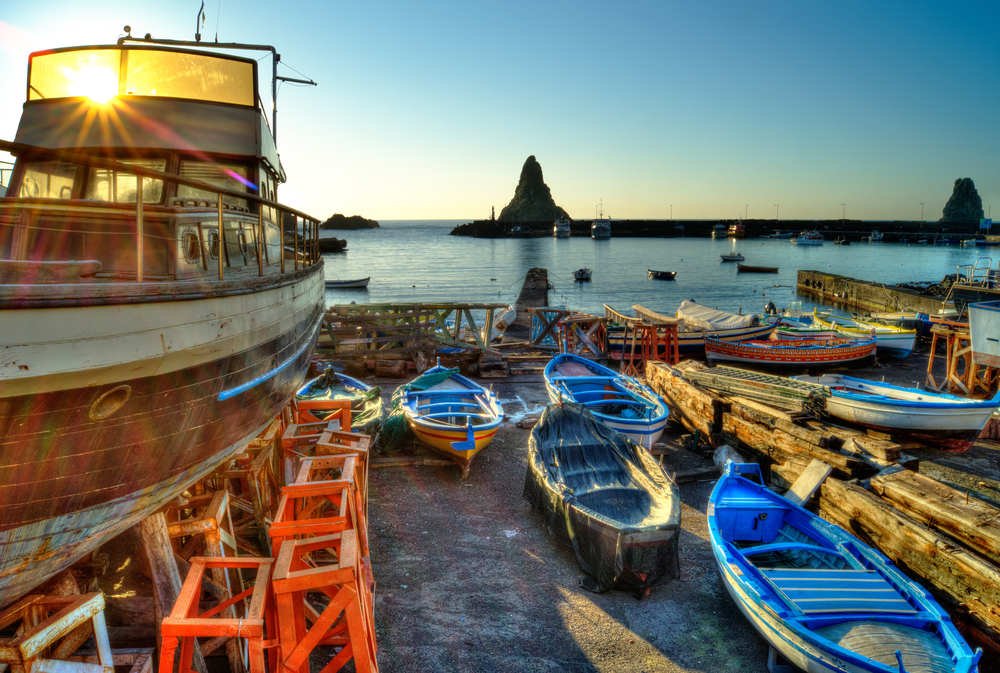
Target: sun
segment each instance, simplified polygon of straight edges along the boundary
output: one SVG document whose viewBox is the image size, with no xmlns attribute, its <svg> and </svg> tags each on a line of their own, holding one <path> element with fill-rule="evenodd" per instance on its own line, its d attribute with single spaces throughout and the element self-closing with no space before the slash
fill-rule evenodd
<svg viewBox="0 0 1000 673">
<path fill-rule="evenodd" d="M 75 96 L 85 96 L 99 104 L 106 104 L 110 99 L 118 94 L 119 85 L 118 78 L 113 71 L 108 68 L 99 66 L 84 66 L 77 70 L 66 69 L 65 73 L 66 79 L 70 82 L 69 93 Z"/>
</svg>

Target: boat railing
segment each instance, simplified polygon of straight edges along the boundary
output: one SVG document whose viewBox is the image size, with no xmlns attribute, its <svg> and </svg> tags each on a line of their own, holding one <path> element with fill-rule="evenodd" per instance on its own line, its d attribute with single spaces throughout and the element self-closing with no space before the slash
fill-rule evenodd
<svg viewBox="0 0 1000 673">
<path fill-rule="evenodd" d="M 285 217 L 291 217 L 293 269 L 306 268 L 321 261 L 319 250 L 319 220 L 293 208 L 249 192 L 226 189 L 210 183 L 119 161 L 80 153 L 0 140 L 0 149 L 15 155 L 29 155 L 34 158 L 63 161 L 82 167 L 112 170 L 118 173 L 136 176 L 184 186 L 215 194 L 216 199 L 171 199 L 167 206 L 202 207 L 216 210 L 218 227 L 214 240 L 201 242 L 203 259 L 218 259 L 218 280 L 225 280 L 225 258 L 230 256 L 230 241 L 225 240 L 224 215 L 236 211 L 253 219 L 249 209 L 229 206 L 223 202 L 225 197 L 258 203 L 257 221 L 253 228 L 253 242 L 255 255 L 258 262 L 258 275 L 264 276 L 264 210 L 269 208 L 275 211 L 278 222 L 274 224 L 281 231 L 280 256 L 280 274 L 286 273 L 286 247 L 284 239 Z M 137 284 L 144 282 L 144 239 L 148 237 L 144 230 L 148 206 L 143 199 L 143 188 L 137 188 L 136 193 L 134 223 L 134 234 L 136 256 L 135 275 Z M 39 199 L 17 204 L 23 213 L 12 225 L 21 234 L 24 230 L 39 229 L 52 230 L 51 226 L 40 226 L 25 215 L 28 210 L 45 211 L 54 201 L 63 204 L 63 200 Z M 108 202 L 87 200 L 85 207 L 94 205 L 107 206 Z M 301 240 L 299 236 L 300 218 L 302 230 Z M 176 244 L 183 246 L 184 242 L 178 239 Z"/>
<path fill-rule="evenodd" d="M 955 282 L 960 282 L 963 277 L 965 280 L 965 284 L 975 287 L 988 287 L 990 280 L 992 265 L 992 259 L 989 257 L 980 257 L 974 264 L 960 265 L 956 268 L 958 277 Z"/>
</svg>

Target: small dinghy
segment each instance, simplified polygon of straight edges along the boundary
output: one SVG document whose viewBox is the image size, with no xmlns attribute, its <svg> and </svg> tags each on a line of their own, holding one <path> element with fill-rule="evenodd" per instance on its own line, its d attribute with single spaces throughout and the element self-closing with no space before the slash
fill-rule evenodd
<svg viewBox="0 0 1000 673">
<path fill-rule="evenodd" d="M 674 280 L 677 272 L 671 271 L 660 271 L 648 269 L 648 277 L 651 279 L 670 280 Z"/>
<path fill-rule="evenodd" d="M 374 437 L 378 434 L 385 416 L 380 387 L 374 387 L 347 375 L 334 372 L 333 368 L 327 368 L 323 375 L 309 381 L 297 392 L 295 398 L 302 422 L 321 422 L 337 409 L 325 403 L 350 399 L 351 405 L 351 423 L 352 431 L 365 433 Z"/>
<path fill-rule="evenodd" d="M 807 673 L 975 673 L 982 649 L 973 654 L 946 614 L 927 591 L 898 571 L 888 559 L 844 531 L 763 486 L 759 465 L 728 462 L 711 495 L 707 513 L 710 543 L 724 584 L 739 609 L 776 652 Z"/>
<path fill-rule="evenodd" d="M 573 547 L 580 568 L 587 576 L 580 585 L 589 590 L 601 592 L 614 588 L 640 593 L 662 581 L 679 578 L 680 495 L 677 488 L 650 454 L 625 436 L 602 423 L 582 405 L 566 402 L 548 406 L 531 432 L 524 496 L 543 517 L 547 528 L 557 540 Z"/>
<path fill-rule="evenodd" d="M 592 276 L 592 269 L 588 268 L 581 268 L 573 272 L 574 279 L 578 281 L 590 281 Z"/>
<path fill-rule="evenodd" d="M 961 452 L 971 448 L 985 425 L 1000 404 L 1000 391 L 990 400 L 966 398 L 914 388 L 907 388 L 841 375 L 825 375 L 815 377 L 805 376 L 793 377 L 798 380 L 828 386 L 833 394 L 827 400 L 826 409 L 829 414 L 843 420 L 886 432 L 905 434 L 950 452 Z"/>
<path fill-rule="evenodd" d="M 454 461 L 462 468 L 462 478 L 467 477 L 472 458 L 492 441 L 504 417 L 504 412 L 495 394 L 469 379 L 459 374 L 457 368 L 449 369 L 438 364 L 401 389 L 400 405 L 408 425 L 420 441 Z"/>
<path fill-rule="evenodd" d="M 601 421 L 610 427 L 626 434 L 633 441 L 648 449 L 658 440 L 666 424 L 669 411 L 663 400 L 647 386 L 637 380 L 579 356 L 563 353 L 553 358 L 546 366 L 543 373 L 550 402 L 557 403 L 564 400 L 580 403 L 585 406 Z"/>
</svg>

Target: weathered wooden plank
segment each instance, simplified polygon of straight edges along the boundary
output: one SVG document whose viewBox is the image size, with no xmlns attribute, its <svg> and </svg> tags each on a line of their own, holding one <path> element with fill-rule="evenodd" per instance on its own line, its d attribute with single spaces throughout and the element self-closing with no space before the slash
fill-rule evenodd
<svg viewBox="0 0 1000 673">
<path fill-rule="evenodd" d="M 872 490 L 914 519 L 932 527 L 940 529 L 961 542 L 986 555 L 996 562 L 1000 561 L 1000 509 L 919 473 L 904 470 L 893 474 L 876 476 L 872 480 Z"/>
<path fill-rule="evenodd" d="M 813 459 L 804 471 L 795 481 L 784 497 L 795 504 L 802 505 L 808 501 L 833 470 L 832 466 L 818 460 Z"/>
<path fill-rule="evenodd" d="M 821 488 L 820 512 L 824 519 L 840 525 L 871 544 L 907 572 L 926 581 L 953 605 L 968 610 L 971 623 L 988 633 L 1000 635 L 1000 567 L 922 525 L 858 485 L 828 479 Z"/>
</svg>

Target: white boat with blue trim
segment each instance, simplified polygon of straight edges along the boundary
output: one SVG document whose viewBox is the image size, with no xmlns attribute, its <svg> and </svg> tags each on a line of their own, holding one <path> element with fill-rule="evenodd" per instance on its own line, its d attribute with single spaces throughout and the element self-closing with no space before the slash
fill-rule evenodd
<svg viewBox="0 0 1000 673">
<path fill-rule="evenodd" d="M 916 330 L 890 326 L 837 315 L 832 313 L 821 312 L 814 308 L 812 321 L 814 325 L 835 329 L 846 336 L 855 336 L 873 333 L 877 340 L 877 348 L 880 355 L 902 359 L 908 357 L 912 352 L 916 338 Z"/>
<path fill-rule="evenodd" d="M 827 401 L 827 413 L 840 419 L 886 432 L 905 434 L 952 452 L 961 452 L 970 448 L 1000 403 L 1000 392 L 990 400 L 967 398 L 915 388 L 907 388 L 841 375 L 792 377 L 798 380 L 829 386 L 832 396 Z"/>
<path fill-rule="evenodd" d="M 707 514 L 710 540 L 723 583 L 740 610 L 774 650 L 806 673 L 976 673 L 982 649 L 972 652 L 947 615 L 926 590 L 902 574 L 887 558 L 844 531 L 764 487 L 759 465 L 728 462 L 711 495 Z"/>
<path fill-rule="evenodd" d="M 647 386 L 637 380 L 579 356 L 565 353 L 556 356 L 545 366 L 544 375 L 547 393 L 551 402 L 557 403 L 563 400 L 577 402 L 581 404 L 606 425 L 625 434 L 634 442 L 648 449 L 659 439 L 667 422 L 669 410 L 663 400 Z"/>
</svg>

